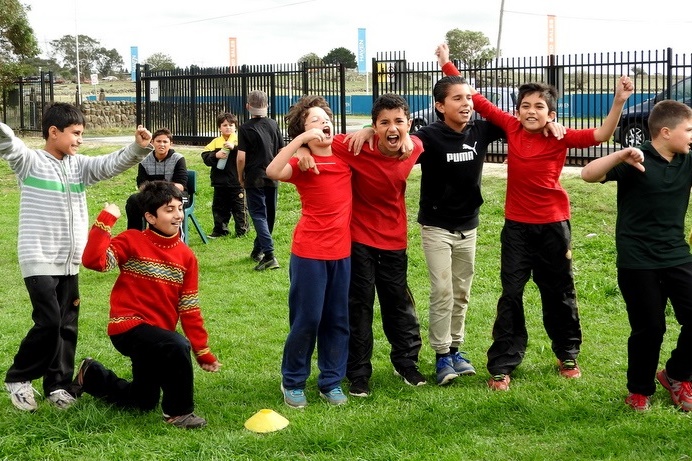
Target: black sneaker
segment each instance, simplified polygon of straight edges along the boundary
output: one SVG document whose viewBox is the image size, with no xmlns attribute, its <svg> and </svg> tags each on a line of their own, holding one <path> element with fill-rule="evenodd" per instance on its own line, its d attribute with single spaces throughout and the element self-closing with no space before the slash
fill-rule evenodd
<svg viewBox="0 0 692 461">
<path fill-rule="evenodd" d="M 274 257 L 268 258 L 264 256 L 254 268 L 254 270 L 259 271 L 278 269 L 280 266 L 276 258 Z"/>
<path fill-rule="evenodd" d="M 84 377 L 87 370 L 95 361 L 92 357 L 85 357 L 81 362 L 77 369 L 75 377 L 70 386 L 69 389 L 76 397 L 80 397 L 83 393 Z"/>
<path fill-rule="evenodd" d="M 228 234 L 225 234 L 216 232 L 212 232 L 212 233 L 207 235 L 208 238 L 213 239 L 224 237 Z"/>
<path fill-rule="evenodd" d="M 405 368 L 397 370 L 397 369 L 394 370 L 394 374 L 403 378 L 404 382 L 409 385 L 414 387 L 426 385 L 426 380 L 422 374 L 421 374 L 416 366 L 412 366 Z"/>
<path fill-rule="evenodd" d="M 205 427 L 207 423 L 206 420 L 198 416 L 193 413 L 189 413 L 189 414 L 177 416 L 171 416 L 164 414 L 163 417 L 165 423 L 170 424 L 176 427 L 186 429 L 193 429 Z"/>
<path fill-rule="evenodd" d="M 253 250 L 250 255 L 250 258 L 256 262 L 258 262 L 258 263 L 263 259 L 264 255 L 264 253 L 260 250 Z"/>
<path fill-rule="evenodd" d="M 350 395 L 356 397 L 368 397 L 371 391 L 369 387 L 368 378 L 364 377 L 358 377 L 353 380 L 350 385 L 349 392 Z"/>
</svg>

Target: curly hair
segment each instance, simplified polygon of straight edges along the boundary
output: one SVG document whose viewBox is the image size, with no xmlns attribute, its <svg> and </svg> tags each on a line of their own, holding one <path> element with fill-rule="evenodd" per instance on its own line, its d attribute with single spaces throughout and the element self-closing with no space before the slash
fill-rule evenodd
<svg viewBox="0 0 692 461">
<path fill-rule="evenodd" d="M 285 117 L 288 134 L 291 138 L 295 138 L 305 131 L 305 124 L 309 109 L 315 107 L 319 107 L 323 109 L 331 119 L 333 114 L 329 105 L 324 97 L 316 95 L 307 95 L 304 96 L 291 106 Z"/>
</svg>

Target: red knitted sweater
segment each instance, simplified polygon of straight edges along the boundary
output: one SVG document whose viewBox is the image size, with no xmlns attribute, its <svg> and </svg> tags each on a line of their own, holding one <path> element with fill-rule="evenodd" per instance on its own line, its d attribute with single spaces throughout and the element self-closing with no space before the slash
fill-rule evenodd
<svg viewBox="0 0 692 461">
<path fill-rule="evenodd" d="M 192 250 L 180 240 L 179 236 L 164 237 L 148 229 L 144 231 L 127 230 L 111 239 L 111 230 L 118 218 L 103 210 L 90 231 L 82 262 L 84 266 L 90 269 L 103 272 L 119 267 L 120 271 L 111 293 L 108 335 L 120 334 L 144 322 L 174 332 L 179 321 L 199 363 L 212 363 L 217 360 L 208 347 L 208 335 L 204 327 L 198 296 L 198 262 Z"/>
</svg>

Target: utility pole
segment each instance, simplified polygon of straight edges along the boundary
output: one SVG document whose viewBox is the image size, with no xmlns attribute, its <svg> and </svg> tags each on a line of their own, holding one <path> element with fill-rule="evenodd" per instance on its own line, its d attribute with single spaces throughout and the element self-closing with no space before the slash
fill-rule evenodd
<svg viewBox="0 0 692 461">
<path fill-rule="evenodd" d="M 500 59 L 501 49 L 501 40 L 503 20 L 505 0 L 501 0 L 500 14 L 499 19 L 499 23 L 497 40 L 496 51 L 496 59 Z"/>
</svg>

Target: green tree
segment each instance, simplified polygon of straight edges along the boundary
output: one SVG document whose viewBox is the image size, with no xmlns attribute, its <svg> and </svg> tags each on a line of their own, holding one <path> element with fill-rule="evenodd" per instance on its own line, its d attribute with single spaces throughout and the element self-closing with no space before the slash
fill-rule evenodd
<svg viewBox="0 0 692 461">
<path fill-rule="evenodd" d="M 481 32 L 477 32 L 468 30 L 452 29 L 446 33 L 446 41 L 449 47 L 450 55 L 450 60 L 458 60 L 467 66 L 473 63 L 484 64 L 496 57 L 496 51 L 490 45 L 490 40 Z"/>
<path fill-rule="evenodd" d="M 30 7 L 20 4 L 18 0 L 0 0 L 0 35 L 0 79 L 3 84 L 11 82 L 18 76 L 23 74 L 28 68 L 21 63 L 23 59 L 35 57 L 40 53 L 33 29 L 29 25 L 26 12 Z"/>
<path fill-rule="evenodd" d="M 177 67 L 171 56 L 162 52 L 158 52 L 153 54 L 147 58 L 143 63 L 149 65 L 151 71 L 173 70 Z"/>
<path fill-rule="evenodd" d="M 333 49 L 326 55 L 321 60 L 326 64 L 336 64 L 340 63 L 344 65 L 345 68 L 356 68 L 357 66 L 356 55 L 351 51 L 343 47 Z"/>
<path fill-rule="evenodd" d="M 115 49 L 109 50 L 101 46 L 100 42 L 88 36 L 80 34 L 78 37 L 80 73 L 84 75 L 95 73 L 106 75 L 123 67 L 124 63 L 122 57 Z M 52 50 L 51 57 L 76 75 L 77 61 L 77 43 L 74 36 L 66 35 L 59 39 L 50 41 L 50 45 Z"/>
<path fill-rule="evenodd" d="M 323 61 L 315 52 L 306 54 L 300 58 L 296 61 L 300 64 L 307 62 L 312 64 L 316 64 L 320 65 L 323 64 Z"/>
</svg>

